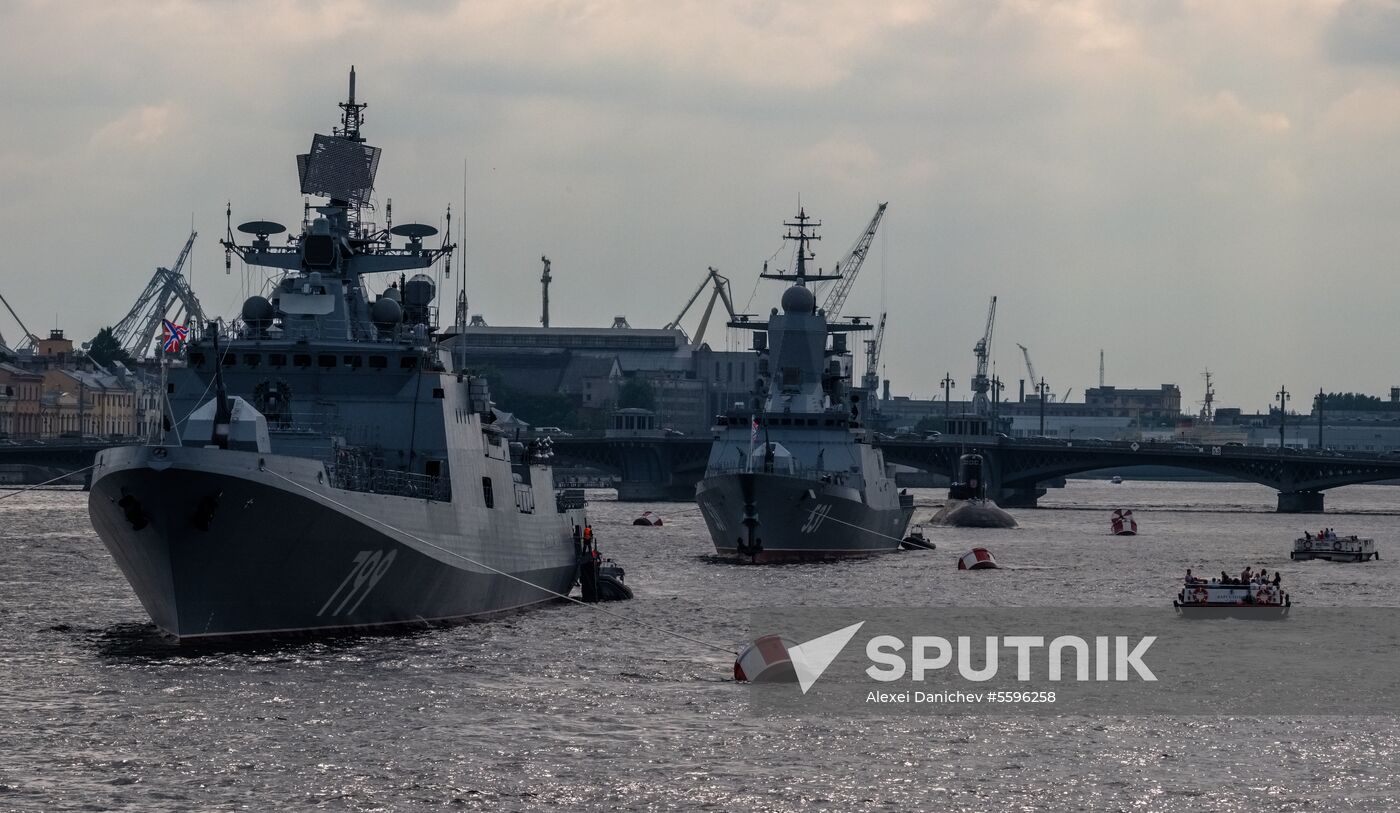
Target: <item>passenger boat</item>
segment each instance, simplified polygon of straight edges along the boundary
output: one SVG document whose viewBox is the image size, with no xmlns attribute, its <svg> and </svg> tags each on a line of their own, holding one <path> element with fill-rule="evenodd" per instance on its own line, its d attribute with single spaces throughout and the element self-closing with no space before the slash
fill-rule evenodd
<svg viewBox="0 0 1400 813">
<path fill-rule="evenodd" d="M 1205 583 L 1197 580 L 1186 583 L 1173 601 L 1174 608 L 1183 615 L 1218 617 L 1226 616 L 1248 618 L 1275 617 L 1286 615 L 1291 605 L 1291 597 L 1281 587 L 1268 583 L 1223 584 L 1216 582 Z"/>
<path fill-rule="evenodd" d="M 1361 562 L 1380 558 L 1373 539 L 1355 536 L 1339 537 L 1332 535 L 1323 537 L 1307 534 L 1303 537 L 1296 539 L 1289 557 L 1294 560 L 1306 560 L 1321 559 L 1337 562 Z"/>
<path fill-rule="evenodd" d="M 1114 535 L 1136 535 L 1138 531 L 1138 526 L 1134 518 L 1131 509 L 1114 509 L 1111 519 L 1111 530 Z"/>
</svg>

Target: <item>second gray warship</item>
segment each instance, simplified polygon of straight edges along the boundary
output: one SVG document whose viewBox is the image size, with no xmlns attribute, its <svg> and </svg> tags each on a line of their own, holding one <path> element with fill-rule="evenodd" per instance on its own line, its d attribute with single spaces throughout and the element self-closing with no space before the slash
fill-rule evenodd
<svg viewBox="0 0 1400 813">
<path fill-rule="evenodd" d="M 851 388 L 852 361 L 846 334 L 869 330 L 871 325 L 854 320 L 831 324 L 817 304 L 811 284 L 840 279 L 839 267 L 830 275 L 808 268 L 814 257 L 809 248 L 819 224 L 800 210 L 784 237 L 797 243 L 795 272 L 769 273 L 765 266 L 762 277 L 789 283 L 781 298 L 781 312 L 774 307 L 766 323 L 740 318 L 729 326 L 754 331 L 754 349 L 759 353 L 759 379 L 751 404 L 738 404 L 719 417 L 705 477 L 697 484 L 697 500 L 718 553 L 757 563 L 868 555 L 898 550 L 913 511 L 912 497 L 899 491 L 881 452 L 868 443 L 861 415 L 861 393 Z"/>
<path fill-rule="evenodd" d="M 174 360 L 166 388 L 163 430 L 145 444 L 101 451 L 93 472 L 89 508 L 93 525 L 157 627 L 178 639 L 368 628 L 479 616 L 548 601 L 570 590 L 591 540 L 581 492 L 556 490 L 546 446 L 513 444 L 496 425 L 486 380 L 473 375 L 436 331 L 435 282 L 425 273 L 453 250 L 423 244 L 437 229 L 420 223 L 379 228 L 367 219 L 379 153 L 359 136 L 365 104 L 356 102 L 354 70 L 341 124 L 331 135 L 315 135 L 310 152 L 297 157 L 302 194 L 330 198 L 308 211 L 299 234 L 280 246 L 268 239 L 285 228 L 271 221 L 253 221 L 237 227 L 255 239 L 240 246 L 230 229 L 223 246 L 251 266 L 275 269 L 279 275 L 267 296 L 251 296 L 235 326 L 167 324 L 166 349 Z"/>
</svg>

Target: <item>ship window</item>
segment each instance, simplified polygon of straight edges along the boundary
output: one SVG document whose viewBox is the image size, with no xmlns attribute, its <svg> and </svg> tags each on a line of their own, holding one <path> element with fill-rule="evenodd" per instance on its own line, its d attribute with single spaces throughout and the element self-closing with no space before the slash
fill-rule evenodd
<svg viewBox="0 0 1400 813">
<path fill-rule="evenodd" d="M 196 367 L 202 367 L 205 362 L 205 355 L 201 352 L 193 352 L 189 354 L 189 365 Z"/>
<path fill-rule="evenodd" d="M 431 477 L 439 477 L 441 474 L 442 461 L 438 460 L 428 460 L 425 464 L 425 473 Z"/>
<path fill-rule="evenodd" d="M 261 356 L 258 354 L 245 354 L 243 358 L 243 362 L 245 366 L 254 368 L 260 366 L 261 360 Z"/>
<path fill-rule="evenodd" d="M 268 357 L 268 362 L 270 366 L 279 367 L 285 366 L 287 362 L 286 355 L 282 353 L 271 353 Z"/>
<path fill-rule="evenodd" d="M 492 481 L 490 477 L 483 477 L 482 480 L 484 505 L 488 508 L 494 508 L 494 503 Z"/>
<path fill-rule="evenodd" d="M 343 359 L 345 366 L 357 369 L 361 367 L 363 363 L 363 359 L 359 355 L 348 354 L 343 357 Z"/>
<path fill-rule="evenodd" d="M 378 355 L 372 355 L 368 357 L 368 366 L 372 369 L 385 369 L 388 365 L 388 361 L 386 356 Z"/>
<path fill-rule="evenodd" d="M 237 361 L 237 355 L 231 352 L 225 352 L 221 357 L 222 366 L 226 367 L 230 367 L 235 365 Z"/>
<path fill-rule="evenodd" d="M 400 367 L 404 369 L 415 369 L 418 365 L 418 360 L 417 356 L 407 355 L 400 358 Z"/>
<path fill-rule="evenodd" d="M 293 357 L 293 362 L 296 367 L 311 367 L 311 356 L 308 354 L 295 354 Z"/>
<path fill-rule="evenodd" d="M 433 397 L 436 399 L 441 399 L 445 398 L 445 393 L 444 388 L 438 387 L 434 387 L 432 393 Z"/>
<path fill-rule="evenodd" d="M 317 361 L 317 365 L 322 368 L 330 369 L 336 367 L 336 359 L 335 355 L 323 354 L 318 356 Z"/>
</svg>

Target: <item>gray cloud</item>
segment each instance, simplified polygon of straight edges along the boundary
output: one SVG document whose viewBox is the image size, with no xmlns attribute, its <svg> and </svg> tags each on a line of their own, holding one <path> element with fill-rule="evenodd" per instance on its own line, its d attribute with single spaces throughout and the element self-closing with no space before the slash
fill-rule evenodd
<svg viewBox="0 0 1400 813">
<path fill-rule="evenodd" d="M 1337 8 L 1336 15 L 1326 30 L 1325 43 L 1328 57 L 1339 64 L 1379 64 L 1391 66 L 1400 65 L 1400 4 L 1391 0 L 1346 0 Z"/>
<path fill-rule="evenodd" d="M 966 380 L 988 295 L 1000 295 L 996 356 L 1002 375 L 1019 376 L 1019 340 L 1058 390 L 1094 383 L 1099 347 L 1106 348 L 1110 383 L 1141 386 L 1176 380 L 1194 398 L 1203 366 L 1217 371 L 1224 401 L 1260 409 L 1276 387 L 1381 390 L 1398 380 L 1389 329 L 1397 298 L 1394 188 L 1400 188 L 1400 77 L 1339 64 L 1337 44 L 1357 37 L 1353 6 L 1272 3 L 828 3 L 821 15 L 800 4 L 428 2 L 409 6 L 367 3 L 180 3 L 79 6 L 1 4 L 0 183 L 0 287 L 36 328 L 59 321 L 82 339 L 121 316 L 155 264 L 169 264 L 196 216 L 195 286 L 212 309 L 232 311 L 259 274 L 222 274 L 223 202 L 232 199 L 235 219 L 300 217 L 291 157 L 334 123 L 349 63 L 358 64 L 371 142 L 385 148 L 378 197 L 394 199 L 395 219 L 438 222 L 449 203 L 462 223 L 462 185 L 467 184 L 465 249 L 472 306 L 498 325 L 537 319 L 537 257 L 551 254 L 563 322 L 603 325 L 622 312 L 637 326 L 666 323 L 710 264 L 730 275 L 742 303 L 799 198 L 827 223 L 819 262 L 836 259 L 883 199 L 892 202 L 885 230 L 847 309 L 891 313 L 886 363 L 897 392 L 931 395 L 945 370 Z M 762 287 L 753 305 L 763 311 L 776 292 Z"/>
</svg>

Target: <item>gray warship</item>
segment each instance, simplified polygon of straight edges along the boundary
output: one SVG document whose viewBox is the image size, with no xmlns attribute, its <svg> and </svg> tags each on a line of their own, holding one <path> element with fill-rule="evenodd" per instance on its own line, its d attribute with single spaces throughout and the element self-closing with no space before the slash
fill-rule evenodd
<svg viewBox="0 0 1400 813">
<path fill-rule="evenodd" d="M 339 127 L 313 138 L 311 150 L 297 160 L 301 193 L 328 201 L 305 209 L 300 233 L 277 246 L 269 238 L 286 230 L 277 223 L 256 220 L 237 227 L 252 240 L 238 244 L 230 222 L 225 253 L 281 276 L 267 296 L 250 296 L 233 325 L 196 325 L 167 338 L 167 348 L 188 341 L 167 370 L 163 430 L 144 445 L 103 450 L 92 475 L 89 511 L 94 527 L 157 627 L 179 640 L 382 627 L 476 617 L 544 602 L 570 590 L 590 541 L 581 493 L 555 489 L 547 445 L 511 443 L 496 426 L 486 380 L 472 375 L 436 327 L 434 265 L 450 274 L 451 243 L 426 246 L 438 229 L 417 223 L 378 227 L 371 222 L 373 181 L 381 151 L 360 137 L 365 103 L 356 103 L 354 68 Z"/>
<path fill-rule="evenodd" d="M 795 271 L 769 273 L 766 265 L 761 277 L 787 283 L 779 310 L 774 307 L 766 323 L 741 317 L 729 326 L 754 331 L 754 349 L 758 352 L 759 379 L 751 404 L 738 404 L 718 417 L 705 477 L 697 484 L 697 500 L 718 553 L 757 563 L 861 556 L 898 550 L 913 511 L 912 497 L 899 491 L 880 451 L 869 444 L 861 418 L 861 392 L 852 389 L 852 361 L 846 335 L 871 329 L 857 319 L 831 324 L 817 306 L 812 284 L 840 279 L 840 268 L 829 274 L 809 269 L 818 223 L 800 210 L 783 237 L 796 243 Z"/>
</svg>

